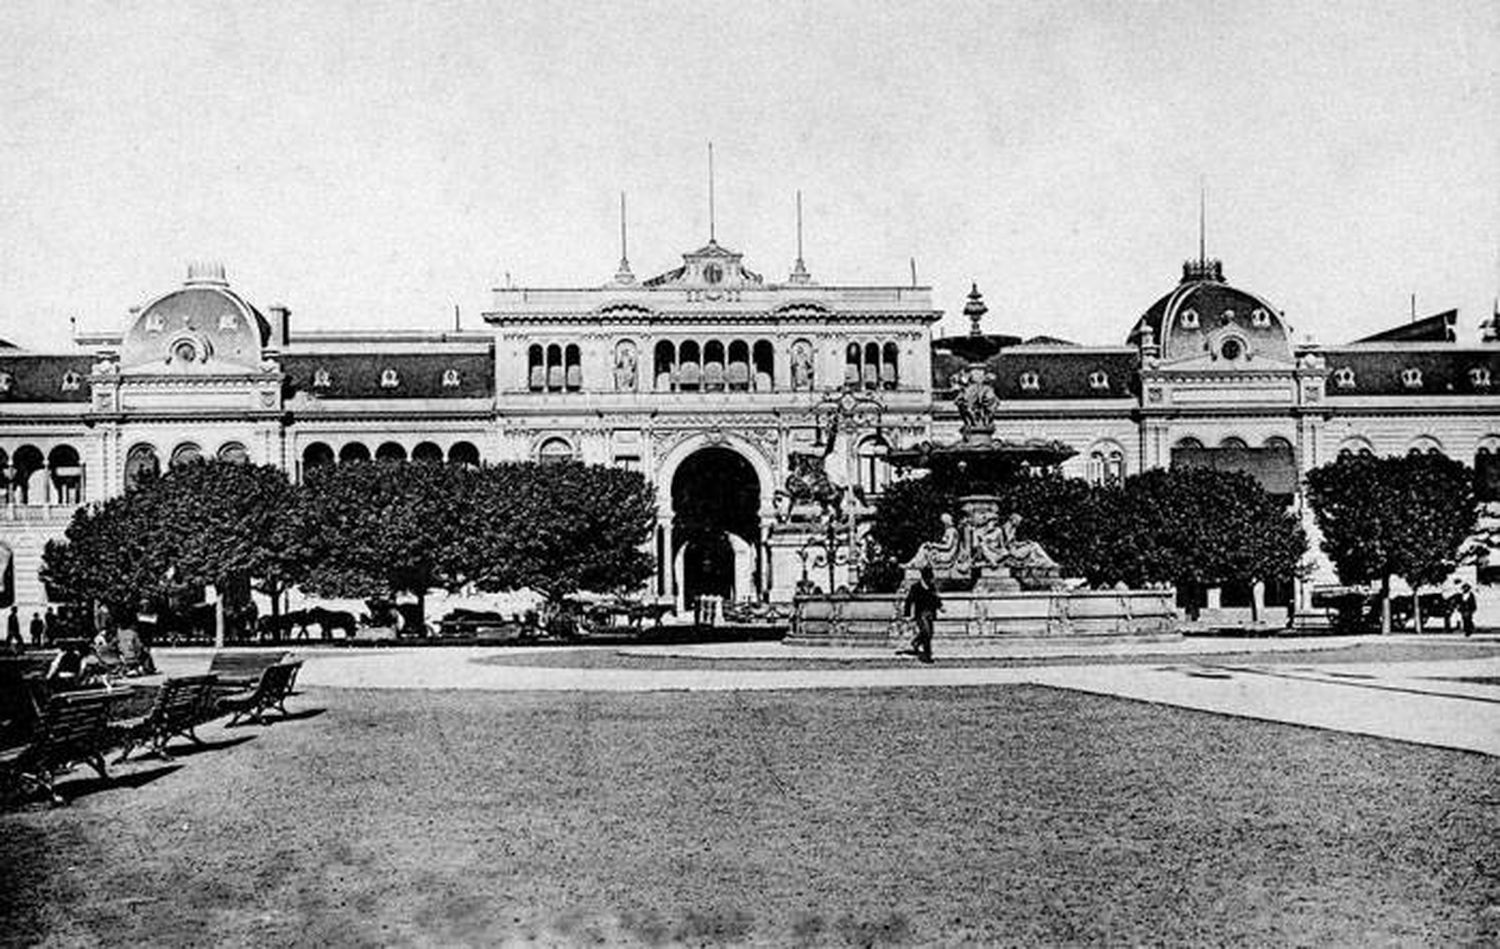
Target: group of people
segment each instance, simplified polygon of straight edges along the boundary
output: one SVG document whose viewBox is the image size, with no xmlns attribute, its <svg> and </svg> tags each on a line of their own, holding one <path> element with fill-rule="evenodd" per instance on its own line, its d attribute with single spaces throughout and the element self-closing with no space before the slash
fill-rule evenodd
<svg viewBox="0 0 1500 949">
<path fill-rule="evenodd" d="M 44 615 L 34 611 L 29 623 L 29 630 L 30 645 L 34 647 L 48 646 L 55 640 L 58 627 L 58 619 L 54 608 L 48 607 Z M 6 618 L 6 648 L 13 653 L 19 653 L 26 648 L 27 642 L 22 636 L 20 618 L 16 606 L 11 606 Z"/>
</svg>

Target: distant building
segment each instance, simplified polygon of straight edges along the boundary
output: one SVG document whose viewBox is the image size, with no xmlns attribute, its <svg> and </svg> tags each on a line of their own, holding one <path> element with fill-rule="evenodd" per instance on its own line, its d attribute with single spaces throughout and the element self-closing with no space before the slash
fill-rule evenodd
<svg viewBox="0 0 1500 949">
<path fill-rule="evenodd" d="M 578 288 L 498 288 L 481 332 L 294 332 L 288 309 L 259 310 L 229 287 L 221 265 L 194 264 L 185 283 L 133 311 L 120 332 L 80 336 L 84 354 L 40 354 L 0 345 L 1 605 L 41 606 L 46 597 L 37 574 L 45 541 L 60 536 L 77 505 L 120 494 L 138 473 L 205 456 L 279 465 L 297 479 L 313 466 L 373 458 L 458 462 L 573 459 L 642 471 L 657 489 L 659 518 L 652 542 L 660 567 L 649 592 L 687 606 L 703 594 L 742 600 L 787 601 L 798 587 L 848 585 L 847 540 L 889 478 L 881 454 L 928 439 L 956 439 L 959 422 L 952 399 L 959 370 L 976 361 L 991 370 L 1000 400 L 998 436 L 1058 438 L 1078 450 L 1066 472 L 1101 482 L 1167 464 L 1245 469 L 1301 509 L 1301 475 L 1344 452 L 1440 451 L 1477 466 L 1483 497 L 1500 513 L 1500 346 L 1491 320 L 1476 347 L 1454 342 L 1455 313 L 1447 313 L 1343 346 L 1294 345 L 1284 315 L 1263 298 L 1225 283 L 1218 261 L 1190 261 L 1180 283 L 1131 324 L 1121 319 L 1124 345 L 1095 346 L 984 334 L 977 287 L 966 305 L 974 333 L 933 340 L 938 317 L 928 287 L 827 285 L 814 280 L 799 255 L 786 279 L 773 282 L 747 268 L 742 255 L 711 240 L 667 273 L 637 281 L 624 258 L 612 279 Z M 1215 590 L 1210 606 L 1245 606 L 1257 590 Z M 1296 593 L 1286 582 L 1262 594 L 1275 607 Z"/>
</svg>

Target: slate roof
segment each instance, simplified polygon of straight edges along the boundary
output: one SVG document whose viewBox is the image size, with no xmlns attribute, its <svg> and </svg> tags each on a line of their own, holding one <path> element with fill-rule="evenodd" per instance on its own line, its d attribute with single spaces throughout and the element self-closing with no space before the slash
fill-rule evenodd
<svg viewBox="0 0 1500 949">
<path fill-rule="evenodd" d="M 0 394 L 0 404 L 29 403 L 86 403 L 90 400 L 89 377 L 94 359 L 88 355 L 49 355 L 6 351 L 0 354 L 0 370 L 11 375 L 11 389 L 7 394 Z M 79 384 L 76 388 L 64 391 L 62 382 L 69 371 L 78 375 Z"/>
<path fill-rule="evenodd" d="M 1326 395 L 1331 400 L 1374 395 L 1431 396 L 1445 395 L 1500 394 L 1500 347 L 1415 347 L 1408 349 L 1399 346 L 1351 347 L 1321 349 L 1329 371 Z M 1469 371 L 1476 367 L 1488 369 L 1491 380 L 1490 388 L 1474 387 Z M 1336 380 L 1340 368 L 1353 368 L 1355 385 L 1351 388 L 1341 388 Z M 1405 369 L 1418 369 L 1421 374 L 1421 388 L 1408 388 L 1402 379 Z"/>
<path fill-rule="evenodd" d="M 285 388 L 288 395 L 301 391 L 320 398 L 335 399 L 460 399 L 491 398 L 494 394 L 494 358 L 492 352 L 430 354 L 416 353 L 304 353 L 283 355 L 280 361 L 287 377 Z M 396 369 L 400 384 L 392 389 L 380 386 L 385 369 Z M 459 370 L 459 386 L 443 387 L 442 380 L 447 369 Z M 328 372 L 330 385 L 323 388 L 314 387 L 315 374 L 320 368 Z"/>
<path fill-rule="evenodd" d="M 1067 351 L 1049 350 L 1031 351 L 1024 346 L 1002 351 L 990 364 L 997 377 L 996 390 L 1003 400 L 1105 399 L 1127 397 L 1136 392 L 1140 357 L 1135 351 L 1123 349 L 1090 349 L 1072 346 Z M 1103 389 L 1090 386 L 1090 376 L 1097 371 L 1105 372 L 1107 384 Z M 1021 378 L 1024 373 L 1035 373 L 1038 383 L 1037 389 L 1022 389 Z"/>
<path fill-rule="evenodd" d="M 1393 342 L 1425 343 L 1438 342 L 1453 342 L 1457 338 L 1454 329 L 1457 319 L 1457 310 L 1449 310 L 1420 320 L 1396 326 L 1356 341 L 1360 343 Z"/>
</svg>

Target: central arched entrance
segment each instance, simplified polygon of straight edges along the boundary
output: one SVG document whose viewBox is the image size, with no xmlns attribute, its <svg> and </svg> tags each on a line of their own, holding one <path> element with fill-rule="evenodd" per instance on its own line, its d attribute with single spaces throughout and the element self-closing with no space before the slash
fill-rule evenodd
<svg viewBox="0 0 1500 949">
<path fill-rule="evenodd" d="M 679 465 L 672 479 L 672 556 L 682 604 L 689 607 L 702 595 L 720 596 L 728 600 L 753 598 L 758 587 L 757 556 L 759 537 L 760 482 L 753 464 L 740 453 L 725 447 L 705 447 L 694 452 Z"/>
</svg>

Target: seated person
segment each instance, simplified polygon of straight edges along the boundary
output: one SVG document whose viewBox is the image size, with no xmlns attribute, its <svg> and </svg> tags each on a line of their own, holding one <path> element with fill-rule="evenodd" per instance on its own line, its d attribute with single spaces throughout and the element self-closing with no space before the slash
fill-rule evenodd
<svg viewBox="0 0 1500 949">
<path fill-rule="evenodd" d="M 91 687 L 101 684 L 103 667 L 95 656 L 86 654 L 76 644 L 68 643 L 63 646 L 49 667 L 46 676 L 46 685 L 54 691 L 66 691 Z"/>
<path fill-rule="evenodd" d="M 117 646 L 126 676 L 151 675 L 157 673 L 150 652 L 138 630 L 132 627 L 124 627 L 119 630 L 117 637 Z"/>
<path fill-rule="evenodd" d="M 105 674 L 123 674 L 125 670 L 125 662 L 121 652 L 117 631 L 108 628 L 98 633 L 93 642 L 93 648 L 94 656 Z"/>
</svg>

